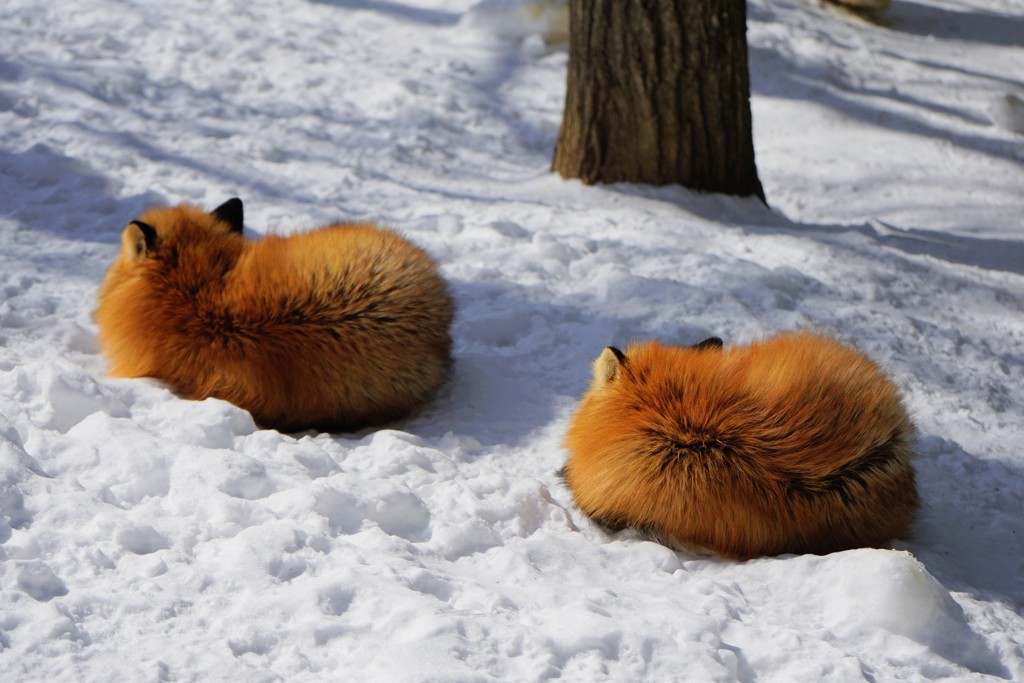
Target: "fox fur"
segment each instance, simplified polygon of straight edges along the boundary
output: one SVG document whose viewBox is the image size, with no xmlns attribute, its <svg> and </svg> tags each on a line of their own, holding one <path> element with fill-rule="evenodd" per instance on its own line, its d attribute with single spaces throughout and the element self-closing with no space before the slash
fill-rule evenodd
<svg viewBox="0 0 1024 683">
<path fill-rule="evenodd" d="M 114 377 L 154 377 L 187 399 L 221 398 L 250 411 L 259 425 L 289 431 L 311 429 L 342 432 L 403 417 L 427 400 L 445 381 L 450 363 L 453 304 L 446 285 L 426 253 L 392 231 L 369 224 L 340 224 L 305 233 L 249 240 L 242 235 L 242 203 L 236 197 L 211 212 L 189 205 L 151 209 L 123 230 L 120 255 L 109 270 L 100 288 L 96 313 L 100 343 Z"/>
<path fill-rule="evenodd" d="M 711 550 L 737 560 L 786 553 L 826 553 L 848 548 L 882 546 L 894 538 L 908 538 L 919 503 L 909 443 L 916 431 L 893 383 L 864 355 L 832 339 L 811 333 L 788 333 L 746 346 L 724 348 L 716 337 L 693 347 L 666 346 L 654 341 L 633 344 L 624 352 L 608 347 L 595 362 L 593 382 L 572 419 L 564 440 L 569 456 L 562 475 L 579 508 L 592 519 L 611 529 L 636 528 L 674 547 Z"/>
</svg>

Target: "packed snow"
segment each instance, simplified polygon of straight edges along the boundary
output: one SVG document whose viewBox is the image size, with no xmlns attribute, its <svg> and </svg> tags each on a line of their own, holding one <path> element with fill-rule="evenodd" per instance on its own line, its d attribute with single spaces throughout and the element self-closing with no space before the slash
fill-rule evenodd
<svg viewBox="0 0 1024 683">
<path fill-rule="evenodd" d="M 0 681 L 541 681 L 763 681 L 1024 680 L 1024 10 L 1018 0 L 894 0 L 879 24 L 801 0 L 750 0 L 748 26 L 757 165 L 769 202 L 634 185 L 587 187 L 548 172 L 563 105 L 567 59 L 558 10 L 509 0 L 163 0 L 4 0 L 0 16 Z M 737 562 L 667 549 L 626 532 L 607 534 L 578 513 L 557 474 L 566 457 L 560 441 L 602 347 L 641 337 L 688 344 L 714 333 L 735 344 L 796 327 L 834 332 L 874 357 L 899 384 L 919 427 L 916 465 L 923 506 L 913 539 L 882 548 Z M 287 434 L 257 429 L 248 413 L 221 401 L 180 400 L 153 380 L 107 378 L 92 316 L 99 281 L 117 253 L 120 230 L 147 206 L 190 202 L 212 208 L 234 195 L 245 200 L 248 233 L 292 232 L 340 220 L 373 220 L 396 228 L 434 255 L 458 302 L 453 375 L 439 397 L 408 420 L 355 434 Z"/>
</svg>

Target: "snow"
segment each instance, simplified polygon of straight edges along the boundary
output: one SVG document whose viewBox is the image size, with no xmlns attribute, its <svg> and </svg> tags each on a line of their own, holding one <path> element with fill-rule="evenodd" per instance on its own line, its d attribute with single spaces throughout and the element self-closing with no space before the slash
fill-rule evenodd
<svg viewBox="0 0 1024 683">
<path fill-rule="evenodd" d="M 1024 15 L 1018 0 L 894 0 L 881 26 L 797 0 L 750 0 L 748 22 L 757 164 L 772 209 L 752 200 L 641 186 L 583 187 L 548 172 L 561 115 L 566 63 L 557 12 L 547 4 L 461 0 L 217 0 L 210 3 L 6 0 L 0 10 L 0 558 L 0 679 L 7 681 L 207 680 L 504 681 L 1024 680 L 1024 210 L 1024 138 L 1021 133 Z M 689 344 L 713 333 L 734 343 L 801 326 L 835 332 L 881 362 L 899 384 L 919 426 L 917 472 L 924 506 L 912 540 L 884 548 L 737 562 L 673 551 L 626 533 L 607 534 L 581 517 L 559 479 L 562 435 L 602 347 L 640 337 Z M 116 255 L 121 228 L 149 205 L 187 201 L 213 207 L 236 194 L 244 199 L 249 233 L 298 231 L 336 220 L 374 220 L 395 227 L 435 256 L 458 301 L 454 376 L 434 402 L 388 429 L 340 435 L 259 431 L 247 413 L 221 401 L 184 402 L 153 381 L 107 379 L 91 315 L 100 278 Z"/>
</svg>

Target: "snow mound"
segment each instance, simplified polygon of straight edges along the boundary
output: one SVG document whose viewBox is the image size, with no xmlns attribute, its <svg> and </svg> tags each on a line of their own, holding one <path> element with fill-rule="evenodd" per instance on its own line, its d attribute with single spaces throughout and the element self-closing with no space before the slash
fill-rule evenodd
<svg viewBox="0 0 1024 683">
<path fill-rule="evenodd" d="M 1024 99 L 1012 93 L 1008 93 L 994 97 L 990 102 L 989 111 L 994 123 L 1009 131 L 1024 135 Z"/>
</svg>

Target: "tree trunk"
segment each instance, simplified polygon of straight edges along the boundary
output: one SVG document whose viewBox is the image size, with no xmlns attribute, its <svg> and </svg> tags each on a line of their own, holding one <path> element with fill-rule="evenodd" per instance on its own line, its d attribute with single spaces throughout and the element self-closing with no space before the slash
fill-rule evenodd
<svg viewBox="0 0 1024 683">
<path fill-rule="evenodd" d="M 569 0 L 570 32 L 566 106 L 552 167 L 565 178 L 578 178 L 585 183 L 637 182 L 655 185 L 678 184 L 703 191 L 764 197 L 754 161 L 749 93 L 745 0 Z"/>
</svg>

